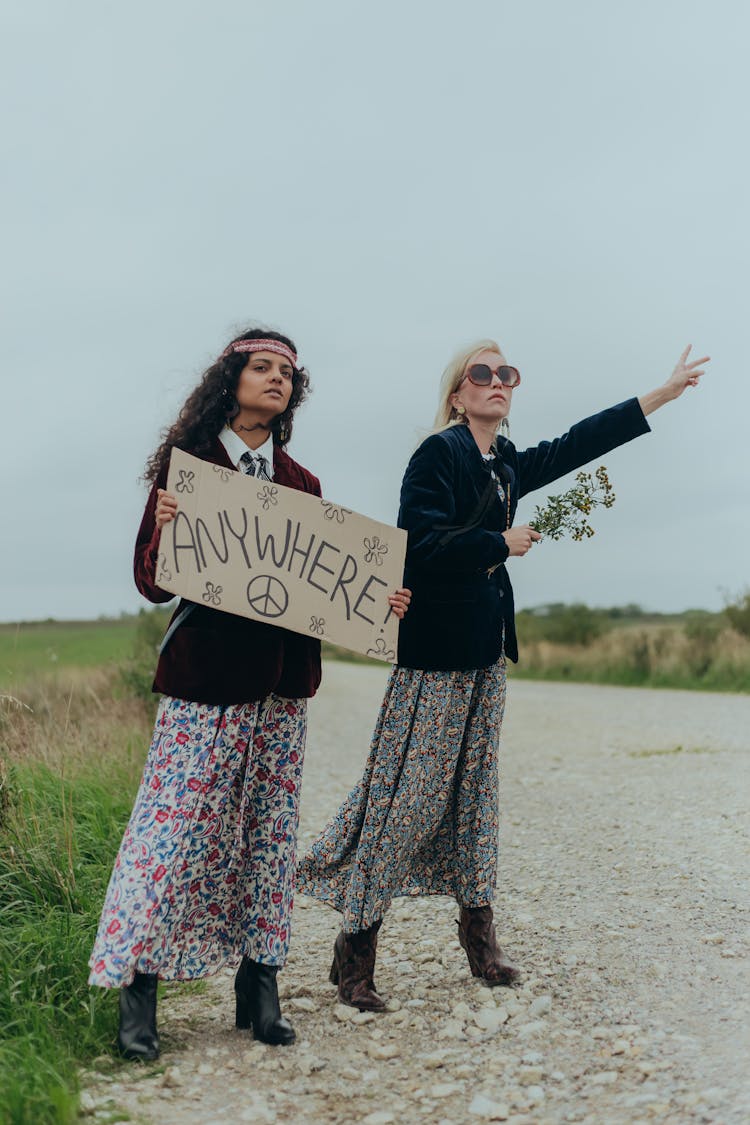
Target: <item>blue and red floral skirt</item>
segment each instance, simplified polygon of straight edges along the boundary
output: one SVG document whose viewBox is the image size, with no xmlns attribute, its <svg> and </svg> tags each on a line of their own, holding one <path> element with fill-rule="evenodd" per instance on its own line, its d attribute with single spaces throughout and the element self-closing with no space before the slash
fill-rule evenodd
<svg viewBox="0 0 750 1125">
<path fill-rule="evenodd" d="M 165 696 L 160 702 L 153 737 L 133 811 L 114 866 L 91 959 L 90 984 L 117 988 L 131 983 L 135 972 L 155 974 L 165 980 L 192 979 L 211 973 L 244 955 L 266 964 L 282 966 L 287 958 L 296 870 L 296 843 L 307 712 L 305 699 L 290 700 L 272 694 L 259 702 L 227 706 L 199 704 Z"/>
</svg>

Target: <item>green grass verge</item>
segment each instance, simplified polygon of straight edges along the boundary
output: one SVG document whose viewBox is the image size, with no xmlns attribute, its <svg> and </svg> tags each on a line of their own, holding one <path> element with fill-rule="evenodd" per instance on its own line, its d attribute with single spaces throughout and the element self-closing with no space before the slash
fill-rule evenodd
<svg viewBox="0 0 750 1125">
<path fill-rule="evenodd" d="M 155 666 L 155 651 L 164 634 L 172 609 L 154 609 L 115 621 L 57 622 L 37 622 L 0 625 L 0 692 L 13 693 L 33 677 L 51 677 L 71 668 L 99 668 L 118 664 L 123 670 L 126 688 L 140 695 L 150 692 Z M 323 641 L 323 658 L 328 660 L 375 664 L 379 662 Z"/>
<path fill-rule="evenodd" d="M 687 671 L 656 670 L 644 673 L 627 665 L 580 668 L 561 659 L 559 663 L 540 668 L 520 663 L 510 669 L 510 675 L 519 680 L 542 682 L 586 683 L 600 685 L 730 693 L 750 693 L 750 669 L 725 669 L 703 676 L 697 676 Z M 522 651 L 521 662 L 525 658 Z"/>
<path fill-rule="evenodd" d="M 4 752 L 0 764 L 0 1082 L 0 1125 L 65 1125 L 78 1119 L 78 1066 L 112 1049 L 117 1026 L 116 992 L 87 988 L 87 965 L 112 864 L 132 803 L 140 766 L 134 759 L 132 731 L 121 730 L 121 759 L 116 754 L 103 761 L 91 730 L 63 729 L 56 714 L 36 720 L 17 708 L 0 714 L 0 737 Z M 44 761 L 51 724 L 57 727 L 61 750 L 58 760 Z M 28 743 L 28 755 L 19 759 L 17 745 Z"/>
<path fill-rule="evenodd" d="M 115 621 L 21 623 L 13 625 L 0 625 L 0 690 L 10 690 L 32 677 L 56 672 L 63 668 L 76 667 L 91 668 L 119 662 L 126 659 L 132 651 L 138 618 L 131 617 Z"/>
</svg>

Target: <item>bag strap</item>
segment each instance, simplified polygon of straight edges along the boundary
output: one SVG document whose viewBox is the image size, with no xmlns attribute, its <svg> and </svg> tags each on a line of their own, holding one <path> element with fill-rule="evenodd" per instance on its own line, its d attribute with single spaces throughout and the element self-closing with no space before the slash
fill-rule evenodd
<svg viewBox="0 0 750 1125">
<path fill-rule="evenodd" d="M 158 650 L 158 655 L 161 656 L 167 647 L 176 630 L 181 626 L 197 606 L 193 603 L 189 603 L 183 607 L 170 624 L 162 640 Z"/>
<path fill-rule="evenodd" d="M 439 541 L 439 545 L 443 546 L 458 535 L 479 525 L 488 511 L 497 495 L 497 488 L 494 476 L 490 473 L 486 486 L 465 524 L 448 527 Z"/>
</svg>

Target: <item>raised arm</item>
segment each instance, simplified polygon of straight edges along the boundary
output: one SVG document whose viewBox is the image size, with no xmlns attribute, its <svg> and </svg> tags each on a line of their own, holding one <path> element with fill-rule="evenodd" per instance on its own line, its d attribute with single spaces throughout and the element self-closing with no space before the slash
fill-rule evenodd
<svg viewBox="0 0 750 1125">
<path fill-rule="evenodd" d="M 688 344 L 668 380 L 661 386 L 637 399 L 633 398 L 578 423 L 560 438 L 518 453 L 521 496 L 548 483 L 650 430 L 644 416 L 681 396 L 687 386 L 697 386 L 700 377 L 704 374 L 703 365 L 710 360 L 707 356 L 691 363 L 687 362 L 691 348 Z"/>
<path fill-rule="evenodd" d="M 545 486 L 569 472 L 581 467 L 590 461 L 650 430 L 638 400 L 633 398 L 576 423 L 566 434 L 550 442 L 542 442 L 536 446 L 517 453 L 518 460 L 520 496 Z"/>
<path fill-rule="evenodd" d="M 643 395 L 638 400 L 644 415 L 648 415 L 665 404 L 681 396 L 688 386 L 697 387 L 700 378 L 705 372 L 702 368 L 711 358 L 707 356 L 690 363 L 687 362 L 692 345 L 688 345 L 684 350 L 669 379 L 662 385 L 656 389 Z"/>
</svg>

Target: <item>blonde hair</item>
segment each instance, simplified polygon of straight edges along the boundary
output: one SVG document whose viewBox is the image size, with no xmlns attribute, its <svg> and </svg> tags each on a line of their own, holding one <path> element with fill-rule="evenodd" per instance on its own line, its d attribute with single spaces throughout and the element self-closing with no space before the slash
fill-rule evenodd
<svg viewBox="0 0 750 1125">
<path fill-rule="evenodd" d="M 453 425 L 466 424 L 466 419 L 455 410 L 450 401 L 451 397 L 459 388 L 463 380 L 466 369 L 474 357 L 486 349 L 501 354 L 500 346 L 493 339 L 483 339 L 457 353 L 446 367 L 441 378 L 439 404 L 431 433 L 437 433 Z"/>
</svg>

